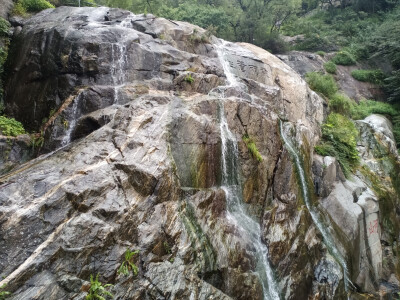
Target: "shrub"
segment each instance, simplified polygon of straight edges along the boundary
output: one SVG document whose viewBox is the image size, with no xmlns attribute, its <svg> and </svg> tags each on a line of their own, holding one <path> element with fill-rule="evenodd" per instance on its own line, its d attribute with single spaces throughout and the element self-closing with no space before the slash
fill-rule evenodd
<svg viewBox="0 0 400 300">
<path fill-rule="evenodd" d="M 19 122 L 17 121 L 13 118 L 9 118 L 2 116 L 0 116 L 0 133 L 6 136 L 18 136 L 16 135 L 24 134 L 25 132 L 23 125 Z"/>
<path fill-rule="evenodd" d="M 326 156 L 327 155 L 336 157 L 343 170 L 344 174 L 348 176 L 351 170 L 357 166 L 359 162 L 358 152 L 356 147 L 356 143 L 358 135 L 358 131 L 352 121 L 346 117 L 336 113 L 331 113 L 328 117 L 326 122 L 322 127 L 322 140 L 321 144 L 315 147 L 315 150 L 318 154 Z"/>
<path fill-rule="evenodd" d="M 354 65 L 356 62 L 355 58 L 349 52 L 345 51 L 340 51 L 332 58 L 332 62 L 338 65 Z"/>
<path fill-rule="evenodd" d="M 323 51 L 317 51 L 316 54 L 322 57 L 324 57 L 326 53 Z"/>
<path fill-rule="evenodd" d="M 262 161 L 262 157 L 257 148 L 254 142 L 248 135 L 244 135 L 243 138 L 243 140 L 247 147 L 249 151 L 253 157 L 254 158 L 261 162 Z"/>
<path fill-rule="evenodd" d="M 275 54 L 287 52 L 289 50 L 289 46 L 288 43 L 284 41 L 278 33 L 273 32 L 265 37 L 263 40 L 263 44 L 262 47 Z"/>
<path fill-rule="evenodd" d="M 14 5 L 13 12 L 12 12 L 14 15 L 25 16 L 27 12 L 26 9 L 20 1 L 18 2 Z"/>
<path fill-rule="evenodd" d="M 384 80 L 385 76 L 381 70 L 355 70 L 351 72 L 352 77 L 359 81 L 366 82 L 382 85 Z"/>
<path fill-rule="evenodd" d="M 4 290 L 7 284 L 2 284 L 4 285 L 0 286 L 0 300 L 2 300 L 6 298 L 7 296 L 11 295 L 11 293 L 7 291 Z"/>
<path fill-rule="evenodd" d="M 137 276 L 139 270 L 137 266 L 134 264 L 133 260 L 134 256 L 138 254 L 139 252 L 139 250 L 133 251 L 128 250 L 130 249 L 126 249 L 125 255 L 125 259 L 124 261 L 119 268 L 117 272 L 118 274 L 122 274 L 121 273 L 126 276 L 129 275 L 129 271 L 132 271 L 133 275 L 136 276 Z"/>
<path fill-rule="evenodd" d="M 330 98 L 329 102 L 329 106 L 332 112 L 338 113 L 346 116 L 350 116 L 351 114 L 352 109 L 355 104 L 355 102 L 350 99 L 350 98 L 343 94 L 339 94 L 337 93 Z"/>
<path fill-rule="evenodd" d="M 372 114 L 380 114 L 385 115 L 389 117 L 393 117 L 399 114 L 400 114 L 400 112 L 395 109 L 391 104 L 383 102 L 379 102 L 371 100 L 362 100 L 358 105 L 354 105 L 351 110 L 351 117 L 356 120 L 363 119 Z"/>
<path fill-rule="evenodd" d="M 26 12 L 38 12 L 45 9 L 50 8 L 54 8 L 54 5 L 45 0 L 19 0 L 17 4 L 18 5 L 20 4 Z"/>
<path fill-rule="evenodd" d="M 315 72 L 311 72 L 306 74 L 306 80 L 309 85 L 311 89 L 329 98 L 335 94 L 337 92 L 338 88 L 334 79 L 331 75 L 323 75 L 319 73 Z"/>
<path fill-rule="evenodd" d="M 5 37 L 9 36 L 9 31 L 10 25 L 8 21 L 1 17 L 0 18 L 0 37 Z"/>
<path fill-rule="evenodd" d="M 324 67 L 327 72 L 331 74 L 336 74 L 337 70 L 336 64 L 331 61 L 328 61 L 328 62 L 324 64 Z"/>
<path fill-rule="evenodd" d="M 329 51 L 333 47 L 329 40 L 326 38 L 322 37 L 318 34 L 314 33 L 307 33 L 305 36 L 304 40 L 296 44 L 295 48 L 296 50 L 300 50 L 313 51 L 322 49 L 325 50 Z"/>
<path fill-rule="evenodd" d="M 111 284 L 107 284 L 103 285 L 102 283 L 98 281 L 98 278 L 99 274 L 97 274 L 95 279 L 93 279 L 93 275 L 90 276 L 90 288 L 88 292 L 88 295 L 84 298 L 87 300 L 104 300 L 107 296 L 112 297 L 114 296 L 108 291 L 107 292 L 107 288 L 112 286 Z"/>
</svg>

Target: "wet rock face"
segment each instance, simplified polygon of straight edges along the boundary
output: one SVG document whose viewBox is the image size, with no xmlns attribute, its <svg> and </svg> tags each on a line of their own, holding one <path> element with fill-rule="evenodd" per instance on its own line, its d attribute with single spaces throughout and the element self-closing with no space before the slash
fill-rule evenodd
<svg viewBox="0 0 400 300">
<path fill-rule="evenodd" d="M 346 255 L 352 283 L 359 291 L 366 291 L 370 293 L 384 295 L 390 298 L 390 294 L 395 294 L 399 287 L 398 277 L 395 260 L 393 253 L 390 249 L 397 247 L 392 236 L 398 235 L 398 210 L 399 196 L 396 180 L 400 164 L 398 153 L 394 143 L 389 120 L 380 115 L 372 115 L 361 121 L 356 121 L 356 125 L 360 132 L 360 136 L 357 147 L 360 155 L 360 162 L 361 166 L 352 178 L 344 178 L 336 160 L 330 157 L 314 156 L 313 169 L 314 183 L 317 193 L 320 197 L 320 205 L 329 215 L 335 227 L 335 239 L 341 247 L 341 251 Z"/>
<path fill-rule="evenodd" d="M 239 174 L 240 196 L 246 211 L 261 224 L 261 241 L 269 247 L 269 257 L 283 299 L 342 299 L 346 294 L 342 268 L 331 255 L 305 204 L 292 157 L 281 141 L 278 120 L 285 119 L 296 148 L 304 154 L 302 160 L 311 193 L 314 185 L 313 205 L 318 208 L 332 233 L 332 238 L 348 263 L 348 275 L 358 292 L 376 292 L 380 281 L 387 287 L 396 287 L 398 280 L 396 270 L 397 209 L 398 198 L 393 195 L 395 164 L 384 156 L 398 161 L 386 121 L 377 116 L 357 123 L 363 138 L 358 145 L 364 164 L 382 179 L 381 195 L 393 197 L 389 206 L 385 204 L 373 183 L 376 178 L 368 172 L 359 172 L 354 180 L 345 179 L 335 158 L 308 155 L 318 140 L 324 113 L 322 99 L 310 90 L 300 76 L 276 57 L 250 44 L 230 44 L 206 35 L 203 29 L 188 24 L 106 8 L 60 8 L 44 11 L 25 21 L 22 29 L 13 39 L 10 75 L 6 88 L 6 108 L 29 129 L 44 131 L 43 153 L 56 150 L 0 177 L 0 269 L 8 290 L 13 291 L 13 299 L 83 299 L 91 274 L 100 273 L 100 281 L 114 284 L 113 293 L 119 299 L 263 299 L 263 286 L 259 279 L 255 245 L 230 214 L 228 194 L 224 188 L 222 118 L 237 142 L 237 164 L 228 169 Z M 139 275 L 117 273 L 127 248 L 140 251 L 133 259 Z M 22 158 L 26 149 L 16 142 L 20 148 L 15 155 Z M 110 22 L 103 18 L 109 10 Z"/>
<path fill-rule="evenodd" d="M 33 157 L 34 149 L 32 145 L 31 138 L 27 135 L 21 135 L 15 138 L 11 137 L 0 136 L 0 175 L 4 174 L 8 172 L 20 164 L 25 162 Z"/>
</svg>

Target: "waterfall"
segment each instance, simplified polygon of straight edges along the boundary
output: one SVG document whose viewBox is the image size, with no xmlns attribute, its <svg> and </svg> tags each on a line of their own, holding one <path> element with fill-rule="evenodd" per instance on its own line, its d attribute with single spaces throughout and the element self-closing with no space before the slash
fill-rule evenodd
<svg viewBox="0 0 400 300">
<path fill-rule="evenodd" d="M 76 126 L 76 122 L 78 117 L 78 107 L 80 98 L 82 94 L 83 93 L 79 93 L 73 100 L 73 104 L 71 109 L 71 113 L 69 114 L 68 123 L 68 129 L 67 129 L 63 138 L 61 142 L 61 147 L 63 147 L 67 145 L 71 142 L 71 135 Z"/>
<path fill-rule="evenodd" d="M 222 147 L 222 188 L 225 193 L 227 201 L 227 216 L 236 226 L 248 240 L 255 250 L 255 257 L 257 264 L 255 270 L 259 277 L 262 285 L 264 298 L 266 300 L 275 300 L 280 299 L 278 288 L 272 269 L 268 260 L 268 248 L 261 240 L 261 225 L 249 215 L 244 206 L 242 198 L 242 189 L 240 183 L 238 172 L 239 165 L 238 161 L 239 153 L 236 140 L 234 135 L 230 130 L 225 115 L 223 100 L 224 98 L 224 88 L 239 86 L 239 82 L 235 76 L 231 71 L 228 62 L 224 59 L 225 54 L 224 49 L 226 42 L 221 45 L 217 46 L 218 55 L 225 72 L 229 86 L 221 87 L 220 104 L 220 127 Z"/>
<path fill-rule="evenodd" d="M 125 70 L 125 66 L 127 58 L 126 46 L 121 43 L 115 43 L 111 45 L 111 68 L 110 72 L 114 88 L 114 103 L 118 105 L 119 99 L 119 89 L 124 86 L 126 81 Z"/>
<path fill-rule="evenodd" d="M 331 234 L 327 226 L 323 222 L 318 211 L 311 205 L 310 196 L 306 179 L 305 173 L 298 153 L 295 149 L 295 147 L 286 135 L 283 128 L 283 123 L 284 122 L 280 121 L 280 133 L 286 149 L 288 150 L 292 159 L 294 163 L 299 176 L 299 183 L 302 191 L 302 195 L 307 208 L 315 225 L 322 235 L 325 244 L 329 252 L 339 264 L 343 271 L 344 282 L 346 291 L 350 290 L 349 289 L 349 284 L 352 285 L 352 284 L 348 277 L 348 273 L 347 264 L 345 259 L 336 246 Z"/>
</svg>

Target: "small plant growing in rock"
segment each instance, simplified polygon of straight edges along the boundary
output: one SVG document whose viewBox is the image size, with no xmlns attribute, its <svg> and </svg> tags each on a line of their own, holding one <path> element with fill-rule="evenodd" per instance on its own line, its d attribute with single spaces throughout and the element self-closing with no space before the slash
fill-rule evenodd
<svg viewBox="0 0 400 300">
<path fill-rule="evenodd" d="M 99 274 L 97 274 L 95 280 L 91 274 L 90 278 L 90 288 L 88 292 L 88 294 L 85 298 L 85 300 L 105 300 L 109 295 L 109 297 L 113 297 L 113 295 L 106 289 L 109 287 L 114 286 L 111 284 L 107 284 L 103 285 L 102 283 L 98 281 Z"/>
<path fill-rule="evenodd" d="M 322 57 L 324 57 L 326 53 L 323 51 L 318 51 L 315 53 Z"/>
<path fill-rule="evenodd" d="M 166 240 L 163 244 L 165 252 L 168 254 L 172 253 L 171 252 L 171 249 L 167 241 Z"/>
<path fill-rule="evenodd" d="M 130 271 L 132 271 L 133 275 L 136 276 L 138 275 L 138 271 L 139 271 L 138 267 L 134 264 L 133 260 L 134 256 L 138 254 L 139 252 L 139 250 L 132 251 L 129 249 L 127 249 L 125 253 L 125 259 L 124 261 L 119 268 L 117 272 L 118 274 L 122 274 L 126 276 L 128 276 Z"/>
<path fill-rule="evenodd" d="M 191 85 L 194 81 L 194 78 L 190 75 L 192 74 L 188 74 L 184 79 L 184 81 L 190 83 Z"/>
<path fill-rule="evenodd" d="M 31 138 L 30 145 L 33 149 L 37 148 L 41 148 L 43 146 L 44 142 L 44 138 L 43 133 L 35 133 L 30 136 Z"/>
<path fill-rule="evenodd" d="M 262 161 L 262 157 L 257 148 L 253 140 L 252 140 L 247 134 L 243 136 L 243 140 L 252 156 L 257 159 L 257 160 L 261 162 Z"/>
<path fill-rule="evenodd" d="M 65 120 L 65 118 L 62 122 L 64 129 L 67 129 L 69 125 L 69 124 L 68 120 Z"/>
<path fill-rule="evenodd" d="M 7 284 L 2 284 L 4 285 L 0 286 L 0 300 L 2 300 L 9 296 L 10 294 L 11 296 L 11 293 L 7 291 L 4 290 Z"/>
</svg>

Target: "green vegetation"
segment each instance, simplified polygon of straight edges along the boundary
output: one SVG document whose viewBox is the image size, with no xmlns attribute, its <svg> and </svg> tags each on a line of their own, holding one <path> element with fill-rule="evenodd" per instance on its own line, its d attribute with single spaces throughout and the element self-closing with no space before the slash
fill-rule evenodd
<svg viewBox="0 0 400 300">
<path fill-rule="evenodd" d="M 343 51 L 339 51 L 332 59 L 332 62 L 338 65 L 343 65 L 347 66 L 348 65 L 352 65 L 356 64 L 356 61 L 353 55 L 346 51 L 342 50 Z"/>
<path fill-rule="evenodd" d="M 368 82 L 380 85 L 382 85 L 385 77 L 384 73 L 380 70 L 355 70 L 351 72 L 351 74 L 356 80 L 364 82 Z"/>
<path fill-rule="evenodd" d="M 19 122 L 17 121 L 13 118 L 8 118 L 4 116 L 0 116 L 0 132 L 2 135 L 9 136 L 16 136 L 22 134 L 26 133 L 25 132 L 23 125 Z"/>
<path fill-rule="evenodd" d="M 328 61 L 328 62 L 324 64 L 324 67 L 327 72 L 331 74 L 336 74 L 337 70 L 336 64 L 333 62 L 332 61 Z"/>
<path fill-rule="evenodd" d="M 103 285 L 102 283 L 98 281 L 99 274 L 97 274 L 95 279 L 93 279 L 93 275 L 90 276 L 90 288 L 88 292 L 88 295 L 84 298 L 87 300 L 105 300 L 109 295 L 109 297 L 113 297 L 113 296 L 107 289 L 107 288 L 112 286 L 111 284 L 107 284 Z"/>
<path fill-rule="evenodd" d="M 369 115 L 374 114 L 381 114 L 386 116 L 390 118 L 396 116 L 400 114 L 400 111 L 396 110 L 394 106 L 388 103 L 383 102 L 379 102 L 371 100 L 363 100 L 357 105 L 352 106 L 352 110 L 351 114 L 352 118 L 357 120 L 359 119 L 363 119 Z"/>
<path fill-rule="evenodd" d="M 332 96 L 337 92 L 338 88 L 334 79 L 331 75 L 324 75 L 317 72 L 311 72 L 306 74 L 306 80 L 312 90 L 313 90 L 328 98 Z"/>
<path fill-rule="evenodd" d="M 8 21 L 1 17 L 0 18 L 0 107 L 1 105 L 0 113 L 1 115 L 3 108 L 3 89 L 4 65 L 6 61 L 8 55 L 9 33 L 10 25 Z M 3 47 L 1 47 L 1 44 L 3 44 Z"/>
<path fill-rule="evenodd" d="M 28 12 L 32 12 L 34 13 L 49 8 L 54 8 L 54 5 L 53 5 L 49 2 L 45 0 L 19 0 L 16 4 L 14 8 L 13 13 L 19 15 L 24 15 Z"/>
<path fill-rule="evenodd" d="M 322 128 L 322 143 L 314 148 L 319 155 L 327 156 L 327 155 L 336 157 L 346 176 L 348 176 L 353 169 L 358 165 L 359 161 L 358 152 L 356 148 L 356 143 L 358 135 L 358 131 L 352 121 L 346 117 L 336 113 L 331 113 L 328 117 L 326 122 Z"/>
<path fill-rule="evenodd" d="M 133 259 L 134 261 L 134 256 L 138 254 L 139 252 L 139 250 L 131 251 L 131 250 L 127 248 L 125 254 L 124 260 L 117 272 L 118 274 L 122 274 L 126 276 L 128 276 L 130 271 L 132 271 L 133 275 L 136 276 L 138 275 L 138 271 L 139 271 L 138 267 L 134 264 Z"/>
<path fill-rule="evenodd" d="M 315 53 L 322 57 L 324 57 L 326 54 L 326 52 L 322 51 L 318 51 Z"/>
<path fill-rule="evenodd" d="M 30 135 L 31 138 L 30 145 L 33 149 L 39 149 L 43 146 L 44 142 L 44 138 L 43 133 L 35 133 Z"/>
<path fill-rule="evenodd" d="M 244 135 L 243 138 L 243 140 L 247 147 L 249 151 L 253 157 L 254 158 L 261 162 L 262 161 L 262 157 L 257 148 L 254 142 L 248 135 Z"/>
<path fill-rule="evenodd" d="M 347 117 L 351 116 L 351 111 L 354 106 L 356 106 L 356 103 L 348 97 L 346 95 L 342 94 L 336 93 L 329 100 L 329 107 L 331 110 L 331 112 L 338 113 Z"/>
<path fill-rule="evenodd" d="M 6 299 L 6 296 L 7 298 L 10 294 L 11 296 L 11 293 L 7 291 L 6 290 L 5 292 L 6 284 L 2 284 L 4 285 L 0 286 L 0 300 Z"/>
<path fill-rule="evenodd" d="M 9 31 L 10 25 L 8 21 L 1 17 L 0 18 L 0 37 L 8 37 L 9 35 Z"/>
<path fill-rule="evenodd" d="M 194 83 L 194 78 L 190 75 L 192 74 L 188 74 L 184 79 L 184 81 L 189 83 L 190 84 Z"/>
</svg>

